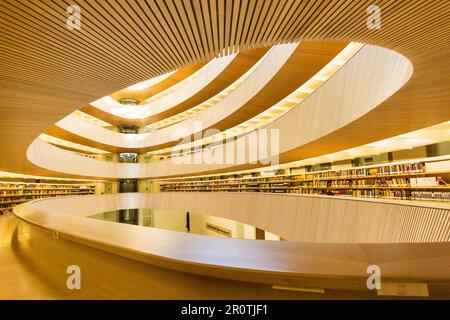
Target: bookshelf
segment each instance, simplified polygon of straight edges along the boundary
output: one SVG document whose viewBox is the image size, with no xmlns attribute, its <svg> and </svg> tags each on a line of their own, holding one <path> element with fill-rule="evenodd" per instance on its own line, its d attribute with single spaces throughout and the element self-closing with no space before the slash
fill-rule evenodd
<svg viewBox="0 0 450 320">
<path fill-rule="evenodd" d="M 1 182 L 0 180 L 0 213 L 2 214 L 10 212 L 14 206 L 32 200 L 53 197 L 76 195 L 84 195 L 95 194 L 95 185 L 85 184 L 64 184 L 42 183 L 33 183 L 9 181 Z"/>
<path fill-rule="evenodd" d="M 450 187 L 447 183 L 450 179 L 450 159 L 432 161 L 434 160 L 422 160 L 350 168 L 346 169 L 321 171 L 267 176 L 255 176 L 240 178 L 204 179 L 194 178 L 182 180 L 165 181 L 160 183 L 160 192 L 260 192 L 283 193 L 313 194 L 370 198 L 380 198 L 410 200 L 420 200 L 444 202 L 450 202 Z"/>
</svg>

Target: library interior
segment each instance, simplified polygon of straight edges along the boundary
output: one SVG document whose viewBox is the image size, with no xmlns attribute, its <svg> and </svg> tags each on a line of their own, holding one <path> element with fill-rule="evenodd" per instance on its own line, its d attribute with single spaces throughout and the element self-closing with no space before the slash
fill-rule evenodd
<svg viewBox="0 0 450 320">
<path fill-rule="evenodd" d="M 1 0 L 0 27 L 0 299 L 450 299 L 450 32 L 448 0 L 380 1 L 178 0 L 156 1 L 49 1 Z"/>
</svg>

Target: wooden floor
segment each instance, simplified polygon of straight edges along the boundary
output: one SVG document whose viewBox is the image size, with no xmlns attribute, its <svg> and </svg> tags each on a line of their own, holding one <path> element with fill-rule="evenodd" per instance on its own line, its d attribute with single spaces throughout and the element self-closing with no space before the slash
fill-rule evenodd
<svg viewBox="0 0 450 320">
<path fill-rule="evenodd" d="M 76 291 L 62 290 L 61 286 L 47 276 L 43 277 L 43 273 L 39 269 L 34 267 L 36 265 L 33 260 L 33 255 L 27 254 L 27 248 L 21 246 L 17 240 L 18 226 L 17 219 L 11 214 L 0 217 L 0 300 L 19 299 L 79 299 L 81 296 L 99 299 L 112 299 L 118 297 L 113 294 L 99 288 L 93 288 L 87 293 L 86 291 L 78 292 Z"/>
</svg>

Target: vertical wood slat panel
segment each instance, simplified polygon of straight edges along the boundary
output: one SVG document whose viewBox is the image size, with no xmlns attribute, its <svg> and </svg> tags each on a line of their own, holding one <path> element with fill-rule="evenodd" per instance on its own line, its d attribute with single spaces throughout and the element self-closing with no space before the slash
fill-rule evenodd
<svg viewBox="0 0 450 320">
<path fill-rule="evenodd" d="M 383 12 L 383 26 L 379 31 L 366 28 L 367 13 L 365 9 L 374 1 L 340 1 L 338 7 L 335 1 L 292 1 L 274 17 L 258 13 L 257 1 L 235 1 L 213 0 L 200 2 L 210 4 L 201 17 L 204 23 L 209 16 L 213 29 L 218 29 L 218 37 L 214 37 L 214 45 L 210 46 L 211 37 L 195 31 L 199 21 L 198 15 L 192 15 L 191 1 L 166 0 L 152 1 L 159 9 L 166 5 L 171 16 L 180 16 L 182 23 L 176 23 L 169 29 L 160 26 L 170 26 L 168 14 L 154 16 L 148 8 L 147 1 L 90 1 L 74 0 L 82 9 L 82 29 L 72 32 L 65 27 L 67 1 L 5 0 L 0 3 L 2 18 L 5 12 L 15 17 L 1 20 L 2 30 L 26 25 L 35 35 L 19 38 L 11 31 L 1 33 L 2 40 L 0 60 L 3 93 L 11 97 L 6 104 L 0 144 L 7 146 L 1 150 L 0 159 L 6 159 L 0 165 L 0 170 L 55 175 L 55 173 L 31 166 L 24 155 L 28 146 L 41 131 L 58 120 L 59 114 L 68 114 L 91 100 L 189 63 L 194 63 L 215 55 L 227 45 L 225 35 L 236 29 L 235 40 L 231 36 L 228 44 L 243 49 L 247 46 L 258 46 L 303 39 L 348 40 L 365 42 L 396 50 L 410 59 L 414 66 L 414 82 L 408 84 L 382 107 L 376 121 L 360 122 L 360 130 L 366 122 L 385 129 L 392 135 L 400 134 L 410 129 L 423 127 L 448 116 L 448 90 L 444 90 L 450 80 L 448 40 L 448 0 L 377 1 Z M 14 127 L 27 128 L 31 112 L 35 128 L 15 133 Z M 27 90 L 3 91 L 28 81 Z M 437 117 L 423 117 L 414 109 L 426 109 Z M 53 102 L 57 110 L 43 112 L 48 100 Z M 279 6 L 283 1 L 264 1 L 265 7 Z M 258 37 L 266 26 L 270 28 L 266 41 Z M 53 87 L 57 93 L 50 99 L 44 88 Z M 35 109 L 29 107 L 30 90 L 36 92 L 33 103 Z M 230 7 L 239 17 L 228 20 Z M 50 47 L 49 39 L 55 39 L 55 50 Z M 398 110 L 399 117 L 392 116 L 390 109 Z M 361 136 L 369 136 L 370 132 L 362 131 Z M 249 29 L 254 36 L 247 40 Z M 350 141 L 343 135 L 339 141 Z M 375 141 L 381 133 L 370 137 Z M 68 103 L 68 96 L 77 98 Z M 8 140 L 18 142 L 9 145 Z M 18 115 L 19 106 L 23 113 Z"/>
</svg>

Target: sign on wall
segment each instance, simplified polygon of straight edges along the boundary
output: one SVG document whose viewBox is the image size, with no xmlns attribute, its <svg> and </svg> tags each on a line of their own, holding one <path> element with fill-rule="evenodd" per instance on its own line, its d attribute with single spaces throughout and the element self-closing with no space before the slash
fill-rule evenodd
<svg viewBox="0 0 450 320">
<path fill-rule="evenodd" d="M 231 230 L 215 225 L 208 223 L 206 223 L 206 229 L 220 234 L 227 237 L 231 238 Z"/>
</svg>

